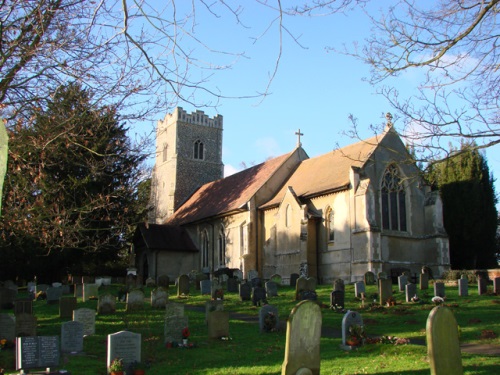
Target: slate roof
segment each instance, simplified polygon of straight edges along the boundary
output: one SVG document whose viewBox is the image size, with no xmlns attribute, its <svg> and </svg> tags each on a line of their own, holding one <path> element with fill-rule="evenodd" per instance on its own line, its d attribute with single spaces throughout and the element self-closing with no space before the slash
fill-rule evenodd
<svg viewBox="0 0 500 375">
<path fill-rule="evenodd" d="M 172 225 L 170 224 L 180 225 L 186 223 L 192 223 L 205 218 L 221 215 L 236 211 L 242 209 L 246 209 L 246 205 L 250 200 L 269 179 L 273 174 L 287 159 L 292 153 L 292 152 L 269 160 L 265 162 L 232 175 L 201 186 L 174 214 L 165 221 L 165 224 Z"/>
<path fill-rule="evenodd" d="M 193 252 L 198 251 L 186 230 L 184 228 L 177 226 L 151 224 L 147 224 L 142 223 L 137 226 L 133 241 L 136 246 L 140 246 L 145 245 L 150 250 L 174 251 Z"/>
<path fill-rule="evenodd" d="M 384 135 L 379 135 L 373 137 L 319 156 L 302 161 L 296 170 L 275 196 L 269 201 L 258 208 L 269 208 L 279 204 L 283 199 L 288 187 L 291 186 L 296 195 L 301 199 L 313 197 L 335 191 L 348 189 L 350 184 L 350 171 L 352 167 L 362 167 L 368 160 L 382 139 Z"/>
</svg>

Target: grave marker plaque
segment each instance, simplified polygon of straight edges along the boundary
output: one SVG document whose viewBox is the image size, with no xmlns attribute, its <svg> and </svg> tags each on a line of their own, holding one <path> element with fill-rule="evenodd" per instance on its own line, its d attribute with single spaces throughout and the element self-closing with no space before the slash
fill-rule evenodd
<svg viewBox="0 0 500 375">
<path fill-rule="evenodd" d="M 69 321 L 61 324 L 61 351 L 69 353 L 77 353 L 83 351 L 83 333 L 84 327 L 82 323 L 75 321 Z"/>
<path fill-rule="evenodd" d="M 121 331 L 116 333 L 108 335 L 107 362 L 108 368 L 114 358 L 122 358 L 125 369 L 133 362 L 141 362 L 141 334 L 125 331 Z"/>
<path fill-rule="evenodd" d="M 16 369 L 28 369 L 40 367 L 44 368 L 51 367 L 55 367 L 59 366 L 60 357 L 59 340 L 59 336 L 34 336 L 32 337 L 18 337 L 16 340 Z"/>
<path fill-rule="evenodd" d="M 82 323 L 84 327 L 83 332 L 84 336 L 91 335 L 95 334 L 95 323 L 96 311 L 92 309 L 86 308 L 81 308 L 73 310 L 73 320 Z"/>
</svg>

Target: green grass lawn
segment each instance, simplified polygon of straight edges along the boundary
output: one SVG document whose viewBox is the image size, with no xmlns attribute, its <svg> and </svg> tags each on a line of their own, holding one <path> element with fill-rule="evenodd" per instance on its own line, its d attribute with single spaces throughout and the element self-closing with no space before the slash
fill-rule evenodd
<svg viewBox="0 0 500 375">
<path fill-rule="evenodd" d="M 142 359 L 151 363 L 147 373 L 151 375 L 178 374 L 280 374 L 284 355 L 286 332 L 259 333 L 258 323 L 238 320 L 230 320 L 231 341 L 208 340 L 204 312 L 186 308 L 191 333 L 190 342 L 195 344 L 194 349 L 166 348 L 163 339 L 163 311 L 152 310 L 147 303 L 143 311 L 126 313 L 124 303 L 118 302 L 116 315 L 96 316 L 96 334 L 84 339 L 84 354 L 74 355 L 62 355 L 61 367 L 75 375 L 84 374 L 106 375 L 106 353 L 107 335 L 123 330 L 128 330 L 142 334 Z M 425 304 L 405 303 L 404 293 L 396 292 L 397 286 L 393 287 L 397 304 L 391 307 L 371 306 L 367 298 L 363 307 L 360 300 L 355 298 L 353 285 L 346 285 L 346 309 L 358 311 L 364 320 L 366 333 L 370 336 L 396 336 L 410 339 L 410 345 L 369 344 L 351 352 L 340 349 L 341 339 L 329 335 L 321 338 L 321 374 L 430 374 L 425 344 L 425 326 L 430 310 L 435 306 L 431 303 L 432 289 L 426 294 L 418 291 Z M 453 311 L 461 331 L 461 343 L 476 343 L 500 345 L 499 337 L 487 338 L 483 336 L 500 336 L 500 297 L 491 294 L 479 296 L 472 285 L 469 297 L 458 297 L 457 287 L 446 287 L 446 303 Z M 38 320 L 38 335 L 60 335 L 60 324 L 65 320 L 59 318 L 57 305 L 49 305 L 44 301 L 36 301 L 33 306 Z M 462 358 L 465 374 L 500 374 L 500 357 L 463 353 Z M 343 314 L 329 309 L 331 286 L 318 286 L 318 298 L 322 302 L 323 326 L 331 331 L 340 331 Z M 280 320 L 286 320 L 295 304 L 293 288 L 282 286 L 279 290 L 279 295 L 268 302 L 278 307 Z M 248 301 L 241 302 L 236 294 L 226 293 L 224 305 L 227 311 L 257 316 L 259 310 Z M 175 295 L 175 288 L 170 286 L 171 301 L 203 307 L 207 298 L 193 289 L 190 298 L 178 299 Z M 6 374 L 14 374 L 15 351 L 11 349 L 0 351 L 0 366 L 6 370 Z M 80 299 L 77 306 L 96 309 L 97 301 L 83 303 Z M 369 297 L 377 291 L 375 286 L 368 286 L 365 294 Z M 117 295 L 118 286 L 113 286 L 108 290 Z M 145 295 L 149 297 L 150 289 L 145 289 Z"/>
</svg>

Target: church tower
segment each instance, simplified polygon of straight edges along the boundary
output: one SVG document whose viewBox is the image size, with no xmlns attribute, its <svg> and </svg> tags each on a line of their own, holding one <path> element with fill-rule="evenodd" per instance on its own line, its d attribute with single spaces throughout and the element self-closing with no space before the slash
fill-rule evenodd
<svg viewBox="0 0 500 375">
<path fill-rule="evenodd" d="M 223 119 L 221 114 L 211 118 L 198 110 L 189 114 L 179 106 L 171 114 L 167 114 L 163 120 L 158 121 L 156 133 L 156 158 L 151 187 L 151 209 L 149 221 L 160 225 L 179 208 L 182 204 L 197 188 L 206 183 L 223 178 L 222 145 Z"/>
</svg>

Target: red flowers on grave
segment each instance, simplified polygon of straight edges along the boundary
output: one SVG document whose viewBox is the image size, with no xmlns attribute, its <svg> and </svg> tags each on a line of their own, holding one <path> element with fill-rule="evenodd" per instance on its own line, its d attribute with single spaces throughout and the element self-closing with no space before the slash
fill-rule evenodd
<svg viewBox="0 0 500 375">
<path fill-rule="evenodd" d="M 188 328 L 189 327 L 185 327 L 182 331 L 182 336 L 185 340 L 186 339 L 190 336 L 190 332 Z"/>
</svg>

